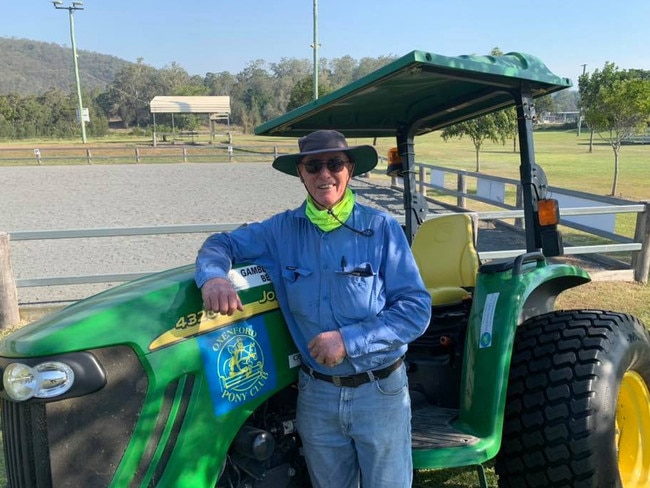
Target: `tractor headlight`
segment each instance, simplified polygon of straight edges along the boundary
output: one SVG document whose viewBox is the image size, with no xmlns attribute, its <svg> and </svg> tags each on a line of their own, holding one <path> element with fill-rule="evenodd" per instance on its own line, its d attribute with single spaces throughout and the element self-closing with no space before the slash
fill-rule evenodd
<svg viewBox="0 0 650 488">
<path fill-rule="evenodd" d="M 91 350 L 65 353 L 55 355 L 39 357 L 0 357 L 0 371 L 2 375 L 2 383 L 0 387 L 0 397 L 10 401 L 20 401 L 55 402 L 88 394 L 103 388 L 107 382 L 106 372 Z"/>
<path fill-rule="evenodd" d="M 55 361 L 48 361 L 31 366 L 21 363 L 10 363 L 3 372 L 3 386 L 9 397 L 16 401 L 24 401 L 33 397 L 40 398 L 51 398 L 65 393 L 73 386 L 75 376 L 72 368 L 63 362 Z"/>
</svg>

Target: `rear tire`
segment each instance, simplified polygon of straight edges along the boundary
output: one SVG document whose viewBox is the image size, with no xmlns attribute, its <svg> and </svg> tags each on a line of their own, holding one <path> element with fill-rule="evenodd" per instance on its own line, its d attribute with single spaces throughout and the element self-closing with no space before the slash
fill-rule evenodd
<svg viewBox="0 0 650 488">
<path fill-rule="evenodd" d="M 595 310 L 553 312 L 529 319 L 518 328 L 514 345 L 505 411 L 502 446 L 496 464 L 500 487 L 564 487 L 568 488 L 609 487 L 637 488 L 650 486 L 650 333 L 639 320 L 629 315 Z"/>
</svg>

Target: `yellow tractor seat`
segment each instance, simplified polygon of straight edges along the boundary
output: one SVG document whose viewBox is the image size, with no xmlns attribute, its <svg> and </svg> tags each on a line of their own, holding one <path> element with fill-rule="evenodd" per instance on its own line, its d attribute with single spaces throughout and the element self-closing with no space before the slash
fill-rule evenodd
<svg viewBox="0 0 650 488">
<path fill-rule="evenodd" d="M 464 213 L 444 214 L 425 221 L 418 230 L 412 243 L 412 251 L 424 282 L 431 296 L 433 306 L 456 303 L 471 298 L 471 291 L 475 285 L 477 273 L 480 263 L 476 247 L 476 218 L 472 214 Z"/>
</svg>

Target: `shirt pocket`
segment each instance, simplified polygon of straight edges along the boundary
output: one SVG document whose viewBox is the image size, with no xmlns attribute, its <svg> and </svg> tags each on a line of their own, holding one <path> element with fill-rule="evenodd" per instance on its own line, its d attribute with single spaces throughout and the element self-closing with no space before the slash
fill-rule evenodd
<svg viewBox="0 0 650 488">
<path fill-rule="evenodd" d="M 283 281 L 286 291 L 289 308 L 293 316 L 297 318 L 307 318 L 314 314 L 319 298 L 315 292 L 319 288 L 313 283 L 313 274 L 312 270 L 295 266 L 286 266 L 282 272 Z"/>
<path fill-rule="evenodd" d="M 345 270 L 336 272 L 332 285 L 331 295 L 334 314 L 346 322 L 353 321 L 359 321 L 376 314 L 376 306 L 377 274 L 370 263 L 366 262 L 353 266 L 347 266 Z"/>
</svg>

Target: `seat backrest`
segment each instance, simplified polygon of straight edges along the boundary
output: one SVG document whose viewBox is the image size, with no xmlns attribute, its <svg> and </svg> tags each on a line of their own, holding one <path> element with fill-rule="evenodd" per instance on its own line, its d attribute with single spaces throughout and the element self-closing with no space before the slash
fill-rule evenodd
<svg viewBox="0 0 650 488">
<path fill-rule="evenodd" d="M 430 289 L 441 287 L 455 287 L 467 288 L 475 286 L 478 269 L 480 264 L 478 254 L 476 250 L 476 219 L 472 214 L 464 213 L 444 214 L 425 221 L 418 230 L 412 243 L 412 251 L 426 287 Z"/>
</svg>

